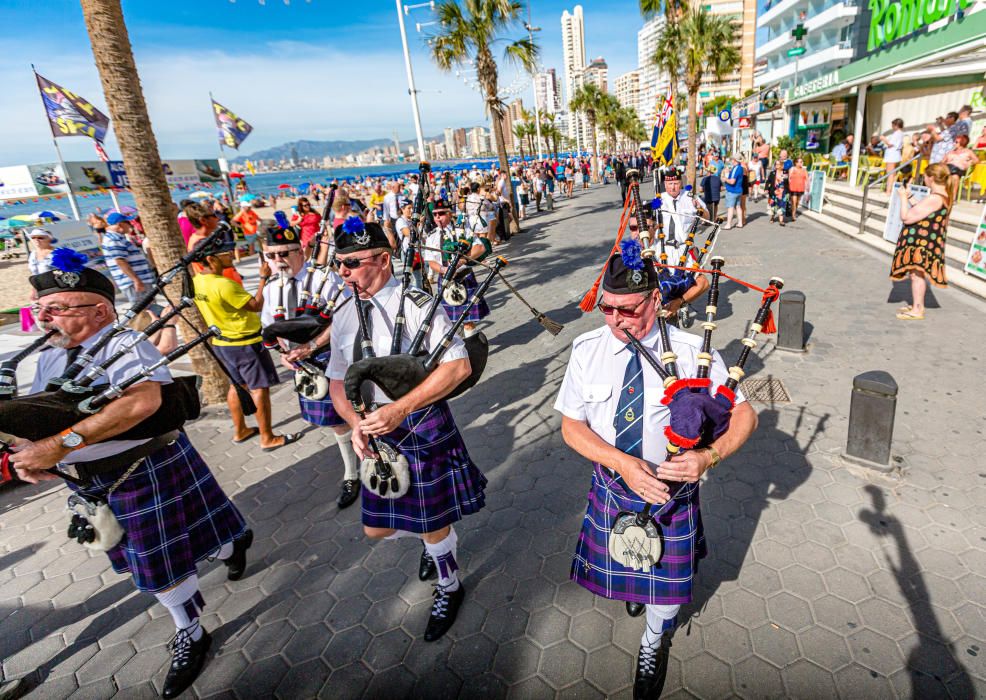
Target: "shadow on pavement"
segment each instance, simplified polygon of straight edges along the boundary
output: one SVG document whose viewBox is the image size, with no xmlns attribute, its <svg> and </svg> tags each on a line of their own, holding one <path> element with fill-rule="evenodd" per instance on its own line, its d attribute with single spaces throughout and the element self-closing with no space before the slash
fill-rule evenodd
<svg viewBox="0 0 986 700">
<path fill-rule="evenodd" d="M 921 565 L 910 548 L 906 533 L 899 519 L 887 512 L 884 493 L 877 485 L 869 484 L 863 488 L 871 498 L 872 509 L 861 510 L 859 517 L 877 537 L 891 537 L 896 547 L 899 565 L 886 556 L 887 568 L 892 572 L 906 601 L 920 642 L 908 655 L 907 667 L 911 681 L 911 698 L 945 697 L 966 698 L 975 697 L 975 691 L 967 671 L 956 655 L 954 645 L 947 640 L 934 612 Z"/>
<path fill-rule="evenodd" d="M 911 295 L 911 288 L 909 279 L 907 279 L 892 282 L 892 286 L 886 303 L 889 304 L 899 303 L 904 304 L 910 304 L 912 300 Z M 925 297 L 925 307 L 934 309 L 941 307 L 935 296 L 932 285 L 927 286 Z"/>
</svg>

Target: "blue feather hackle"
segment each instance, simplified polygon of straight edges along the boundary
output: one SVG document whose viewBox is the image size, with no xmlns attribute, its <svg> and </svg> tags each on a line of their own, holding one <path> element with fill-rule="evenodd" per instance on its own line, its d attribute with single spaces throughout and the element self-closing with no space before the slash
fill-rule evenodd
<svg viewBox="0 0 986 700">
<path fill-rule="evenodd" d="M 654 210 L 660 209 L 662 205 L 661 197 L 655 197 L 650 203 L 651 209 Z"/>
<path fill-rule="evenodd" d="M 364 221 L 357 216 L 350 216 L 345 221 L 342 227 L 344 232 L 351 235 L 362 233 L 365 229 Z"/>
<path fill-rule="evenodd" d="M 79 273 L 84 269 L 88 259 L 85 255 L 66 247 L 62 247 L 54 250 L 50 257 L 51 266 L 63 272 Z"/>
<path fill-rule="evenodd" d="M 278 225 L 282 229 L 287 229 L 291 226 L 286 215 L 283 211 L 278 210 L 274 212 L 274 217 Z"/>
<path fill-rule="evenodd" d="M 642 251 L 640 243 L 634 239 L 627 239 L 620 242 L 622 260 L 625 267 L 632 270 L 642 270 L 644 267 L 644 262 L 641 255 Z"/>
</svg>

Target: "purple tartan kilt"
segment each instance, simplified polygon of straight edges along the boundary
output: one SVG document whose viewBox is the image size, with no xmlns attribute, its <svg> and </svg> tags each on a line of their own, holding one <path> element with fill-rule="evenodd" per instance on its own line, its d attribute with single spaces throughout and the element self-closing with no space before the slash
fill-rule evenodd
<svg viewBox="0 0 986 700">
<path fill-rule="evenodd" d="M 465 321 L 476 323 L 489 315 L 490 310 L 484 298 L 479 300 L 470 310 L 466 317 Z M 459 280 L 464 286 L 468 295 L 472 295 L 474 291 L 478 288 L 479 284 L 472 270 L 468 270 Z M 453 306 L 448 304 L 443 300 L 442 305 L 449 318 L 453 323 L 458 320 L 466 306 L 465 304 L 460 306 Z M 439 294 L 442 290 L 439 286 Z"/>
<path fill-rule="evenodd" d="M 299 403 L 301 416 L 307 423 L 323 427 L 333 427 L 345 424 L 345 420 L 337 413 L 328 395 L 322 400 L 307 399 L 299 393 Z M 316 359 L 327 366 L 330 358 L 330 352 L 326 352 L 319 355 Z"/>
<path fill-rule="evenodd" d="M 575 582 L 601 597 L 648 604 L 672 605 L 689 603 L 692 598 L 692 581 L 698 567 L 698 561 L 707 554 L 700 511 L 698 483 L 684 485 L 675 497 L 675 503 L 657 518 L 662 534 L 663 554 L 657 566 L 646 572 L 627 569 L 610 557 L 608 551 L 608 539 L 612 525 L 618 513 L 626 511 L 638 512 L 645 503 L 600 465 L 594 464 L 593 480 L 588 496 L 588 506 L 572 566 L 571 577 Z"/>
<path fill-rule="evenodd" d="M 365 526 L 398 529 L 415 533 L 433 532 L 460 520 L 466 515 L 477 512 L 484 506 L 487 479 L 471 459 L 446 402 L 440 401 L 427 408 L 412 413 L 393 431 L 382 439 L 396 448 L 409 460 L 411 488 L 399 499 L 384 499 L 362 488 L 362 521 Z M 414 426 L 413 434 L 408 426 Z"/>
<path fill-rule="evenodd" d="M 138 590 L 154 593 L 170 588 L 197 571 L 197 563 L 213 554 L 224 544 L 240 537 L 246 529 L 246 522 L 184 433 L 180 433 L 179 439 L 150 455 L 109 498 L 109 505 L 126 533 L 120 543 L 107 552 L 116 573 L 131 573 Z M 92 477 L 93 484 L 85 489 L 86 494 L 104 495 L 120 473 Z"/>
</svg>

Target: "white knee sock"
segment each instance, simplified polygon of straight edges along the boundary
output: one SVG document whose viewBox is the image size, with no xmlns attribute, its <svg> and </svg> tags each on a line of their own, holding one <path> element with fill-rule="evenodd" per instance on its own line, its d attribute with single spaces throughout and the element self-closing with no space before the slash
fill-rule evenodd
<svg viewBox="0 0 986 700">
<path fill-rule="evenodd" d="M 359 460 L 352 446 L 352 431 L 350 430 L 342 434 L 336 434 L 336 439 L 344 464 L 344 479 L 349 480 L 359 479 L 358 474 Z"/>
<path fill-rule="evenodd" d="M 154 594 L 157 599 L 171 614 L 178 630 L 188 630 L 192 639 L 196 641 L 202 637 L 203 631 L 199 623 L 199 615 L 205 604 L 200 592 L 197 575 L 193 574 L 174 587 L 159 593 Z"/>
<path fill-rule="evenodd" d="M 674 629 L 676 617 L 680 607 L 679 605 L 655 605 L 647 604 L 646 609 L 646 625 L 641 641 L 641 645 L 653 648 L 657 647 L 663 632 Z"/>
<path fill-rule="evenodd" d="M 222 545 L 212 557 L 216 559 L 223 560 L 229 559 L 232 555 L 234 550 L 234 546 L 233 542 L 229 542 Z"/>
<path fill-rule="evenodd" d="M 458 567 L 456 559 L 457 543 L 457 536 L 454 529 L 450 529 L 450 534 L 443 540 L 434 544 L 425 542 L 424 546 L 429 554 L 434 560 L 438 570 L 439 584 L 450 591 L 458 590 L 460 584 L 457 573 Z"/>
<path fill-rule="evenodd" d="M 475 326 L 464 330 L 462 335 L 466 338 L 471 337 L 479 332 L 479 328 Z"/>
</svg>

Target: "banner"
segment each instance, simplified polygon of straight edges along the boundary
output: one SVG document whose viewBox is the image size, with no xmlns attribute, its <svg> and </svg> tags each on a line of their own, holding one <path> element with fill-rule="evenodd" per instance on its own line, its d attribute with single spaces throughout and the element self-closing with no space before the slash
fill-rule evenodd
<svg viewBox="0 0 986 700">
<path fill-rule="evenodd" d="M 44 228 L 52 233 L 56 240 L 57 247 L 68 247 L 85 255 L 88 259 L 86 266 L 97 270 L 109 276 L 109 273 L 97 238 L 84 221 L 59 221 L 45 224 Z"/>
<path fill-rule="evenodd" d="M 34 197 L 38 195 L 37 188 L 27 165 L 17 165 L 19 166 L 0 167 L 0 200 L 14 199 L 26 197 Z"/>
<path fill-rule="evenodd" d="M 248 123 L 235 115 L 232 111 L 212 99 L 212 105 L 218 132 L 219 141 L 222 146 L 238 149 L 239 146 L 251 132 L 253 127 Z"/>
<path fill-rule="evenodd" d="M 68 183 L 61 165 L 54 163 L 46 163 L 27 166 L 29 170 L 38 195 L 60 194 L 64 194 L 68 193 L 69 189 Z"/>
<path fill-rule="evenodd" d="M 167 183 L 172 186 L 179 185 L 192 185 L 198 183 L 222 182 L 222 176 L 218 159 L 201 159 L 199 160 L 175 160 L 161 161 Z M 109 176 L 113 187 L 129 187 L 130 183 L 122 161 L 110 161 L 105 164 L 108 168 Z"/>
<path fill-rule="evenodd" d="M 965 272 L 986 279 L 986 207 L 984 210 L 972 241 L 966 263 L 964 268 Z"/>
<path fill-rule="evenodd" d="M 903 186 L 900 182 L 895 182 L 888 206 L 888 211 L 883 238 L 889 242 L 896 244 L 899 238 L 903 224 L 901 219 L 900 198 L 898 193 Z M 929 195 L 930 190 L 927 186 L 911 185 L 909 189 L 912 201 L 912 205 L 918 203 Z"/>
<path fill-rule="evenodd" d="M 92 138 L 98 142 L 104 141 L 109 124 L 109 118 L 93 106 L 88 100 L 44 78 L 36 73 L 36 77 L 51 129 L 54 137 L 75 136 L 84 136 Z"/>
<path fill-rule="evenodd" d="M 71 161 L 66 163 L 67 175 L 75 193 L 88 192 L 101 190 L 112 187 L 112 182 L 108 164 L 100 161 Z"/>
</svg>

